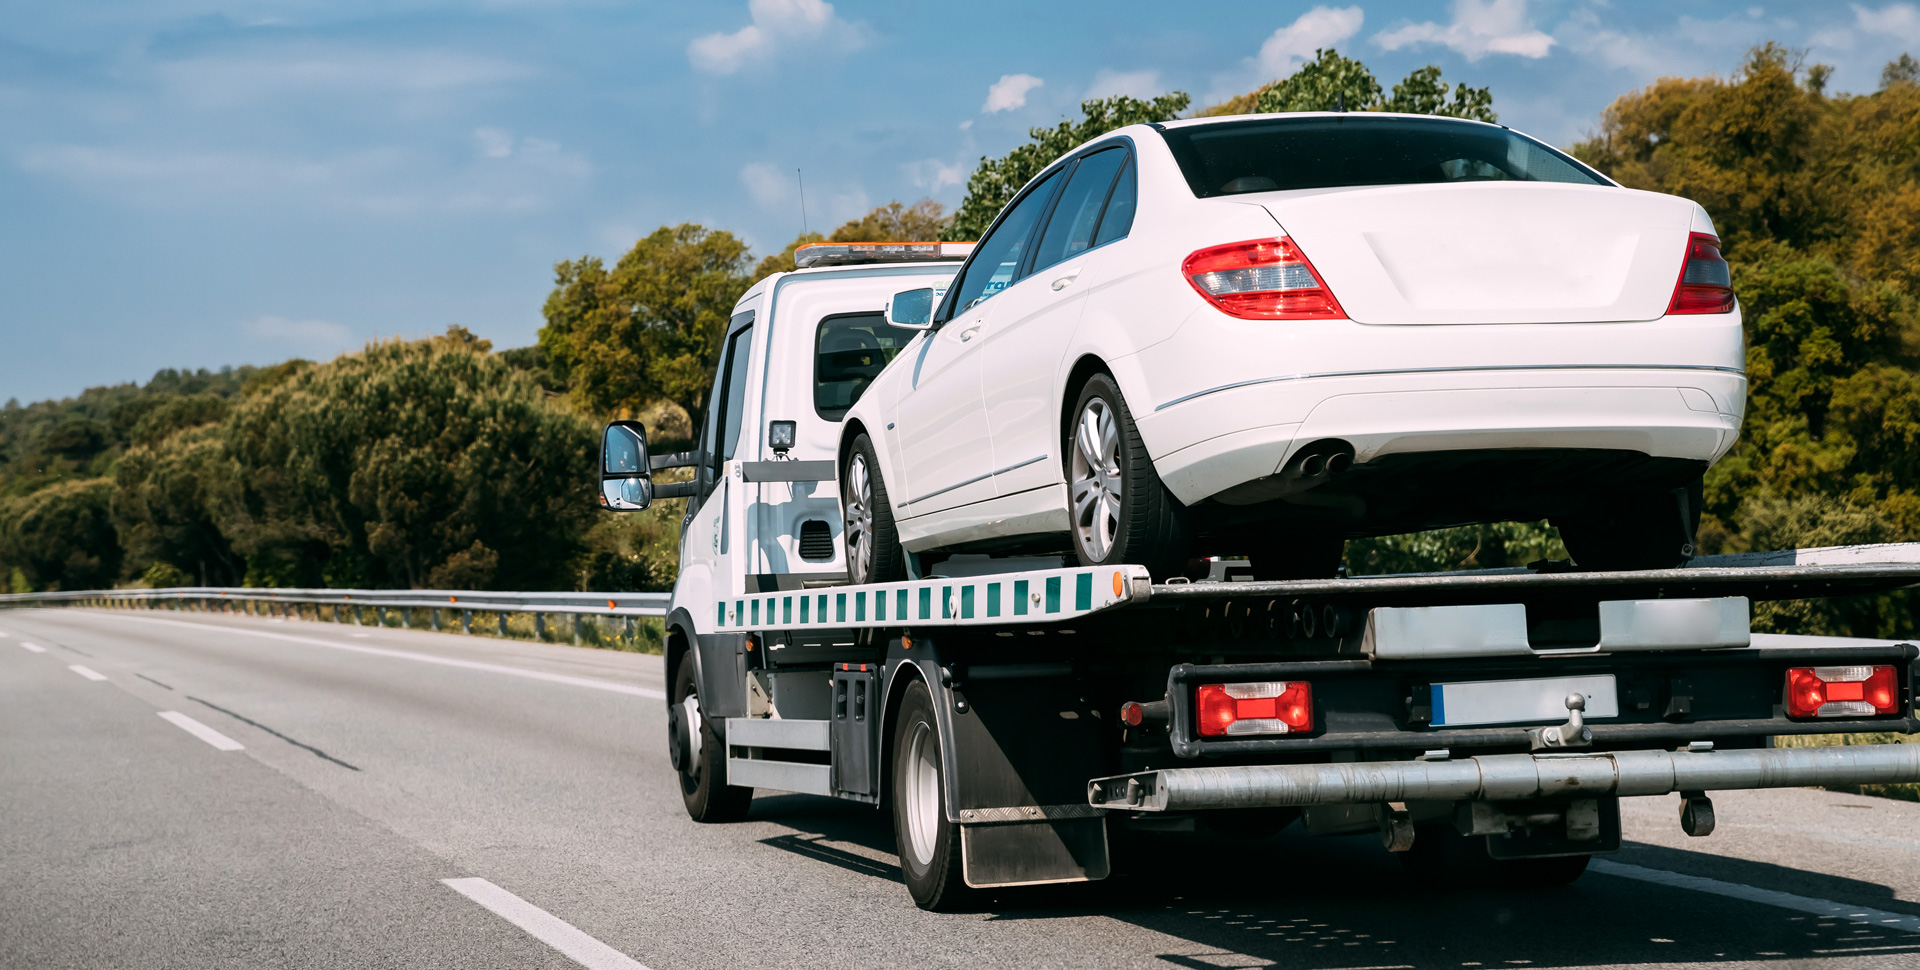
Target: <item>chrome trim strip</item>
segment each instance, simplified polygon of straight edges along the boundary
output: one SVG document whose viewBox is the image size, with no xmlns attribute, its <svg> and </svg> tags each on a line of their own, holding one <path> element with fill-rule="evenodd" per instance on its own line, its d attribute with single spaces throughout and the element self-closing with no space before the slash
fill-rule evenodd
<svg viewBox="0 0 1920 970">
<path fill-rule="evenodd" d="M 1046 455 L 1041 455 L 1014 464 L 958 483 L 910 500 L 905 505 L 910 506 L 957 489 L 1045 460 Z"/>
<path fill-rule="evenodd" d="M 1236 382 L 1191 393 L 1159 405 L 1153 410 L 1157 412 L 1206 395 L 1247 386 L 1269 383 L 1328 378 L 1421 374 L 1459 372 L 1569 370 L 1697 370 L 1730 373 L 1745 377 L 1745 369 L 1710 365 L 1612 364 L 1576 364 L 1572 365 L 1497 365 L 1344 371 L 1276 376 Z"/>
</svg>

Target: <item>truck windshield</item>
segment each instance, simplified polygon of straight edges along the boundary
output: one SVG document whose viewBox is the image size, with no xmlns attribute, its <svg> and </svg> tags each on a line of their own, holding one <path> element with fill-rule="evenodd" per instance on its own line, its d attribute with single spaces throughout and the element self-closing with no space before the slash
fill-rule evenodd
<svg viewBox="0 0 1920 970">
<path fill-rule="evenodd" d="M 814 401 L 816 412 L 825 420 L 840 421 L 890 360 L 911 340 L 917 331 L 892 326 L 878 313 L 828 317 L 819 324 L 816 339 Z"/>
<path fill-rule="evenodd" d="M 1607 185 L 1605 179 L 1550 147 L 1503 128 L 1458 120 L 1375 116 L 1357 113 L 1348 116 L 1265 119 L 1170 128 L 1161 131 L 1193 192 L 1199 198 L 1256 192 L 1338 187 L 1511 180 Z"/>
</svg>

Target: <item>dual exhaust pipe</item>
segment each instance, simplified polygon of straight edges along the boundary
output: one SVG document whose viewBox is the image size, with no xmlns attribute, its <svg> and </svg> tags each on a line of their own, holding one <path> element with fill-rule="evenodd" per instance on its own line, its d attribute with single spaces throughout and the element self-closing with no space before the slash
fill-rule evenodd
<svg viewBox="0 0 1920 970">
<path fill-rule="evenodd" d="M 1354 465 L 1354 452 L 1352 446 L 1336 439 L 1324 439 L 1305 446 L 1282 466 L 1280 477 L 1300 483 L 1296 490 L 1303 490 L 1348 470 Z"/>
</svg>

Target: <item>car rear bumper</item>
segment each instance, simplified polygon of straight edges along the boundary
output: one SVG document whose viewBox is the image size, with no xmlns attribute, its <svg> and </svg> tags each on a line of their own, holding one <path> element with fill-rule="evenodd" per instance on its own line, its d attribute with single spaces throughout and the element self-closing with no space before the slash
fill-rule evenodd
<svg viewBox="0 0 1920 970">
<path fill-rule="evenodd" d="M 1600 367 L 1574 365 L 1405 369 L 1280 377 L 1240 382 L 1185 395 L 1136 416 L 1161 479 L 1182 502 L 1193 504 L 1248 482 L 1277 474 L 1299 445 L 1335 438 L 1351 446 L 1357 466 L 1390 455 L 1459 451 L 1578 450 L 1711 462 L 1727 451 L 1736 439 L 1744 408 L 1746 380 L 1742 373 L 1725 367 Z"/>
</svg>

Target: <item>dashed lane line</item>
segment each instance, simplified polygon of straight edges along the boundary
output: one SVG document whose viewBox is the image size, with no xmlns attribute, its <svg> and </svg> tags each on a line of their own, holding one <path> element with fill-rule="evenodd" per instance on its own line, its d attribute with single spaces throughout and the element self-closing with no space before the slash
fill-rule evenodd
<svg viewBox="0 0 1920 970">
<path fill-rule="evenodd" d="M 233 751 L 244 750 L 244 745 L 183 713 L 172 711 L 157 712 L 159 716 L 220 751 Z"/>
<path fill-rule="evenodd" d="M 43 653 L 47 652 L 46 648 L 34 643 L 22 641 L 20 646 L 28 651 L 36 653 Z"/>
<path fill-rule="evenodd" d="M 79 675 L 91 681 L 104 681 L 108 679 L 105 675 L 99 673 L 86 666 L 77 665 L 69 665 L 69 669 Z"/>
<path fill-rule="evenodd" d="M 1920 917 L 1701 877 L 1604 860 L 1594 859 L 1589 865 L 1589 871 L 1777 907 L 1784 909 L 1912 933 L 1920 934 Z"/>
<path fill-rule="evenodd" d="M 470 899 L 571 959 L 590 970 L 648 970 L 645 966 L 617 951 L 561 919 L 484 879 L 476 878 L 442 879 L 444 884 Z"/>
<path fill-rule="evenodd" d="M 664 691 L 601 679 L 553 673 L 479 661 L 475 661 L 291 635 L 155 618 L 123 616 L 103 612 L 90 615 L 133 622 L 177 626 L 205 632 L 217 632 L 318 646 L 338 650 L 506 675 L 553 683 L 656 699 L 665 699 Z"/>
</svg>

